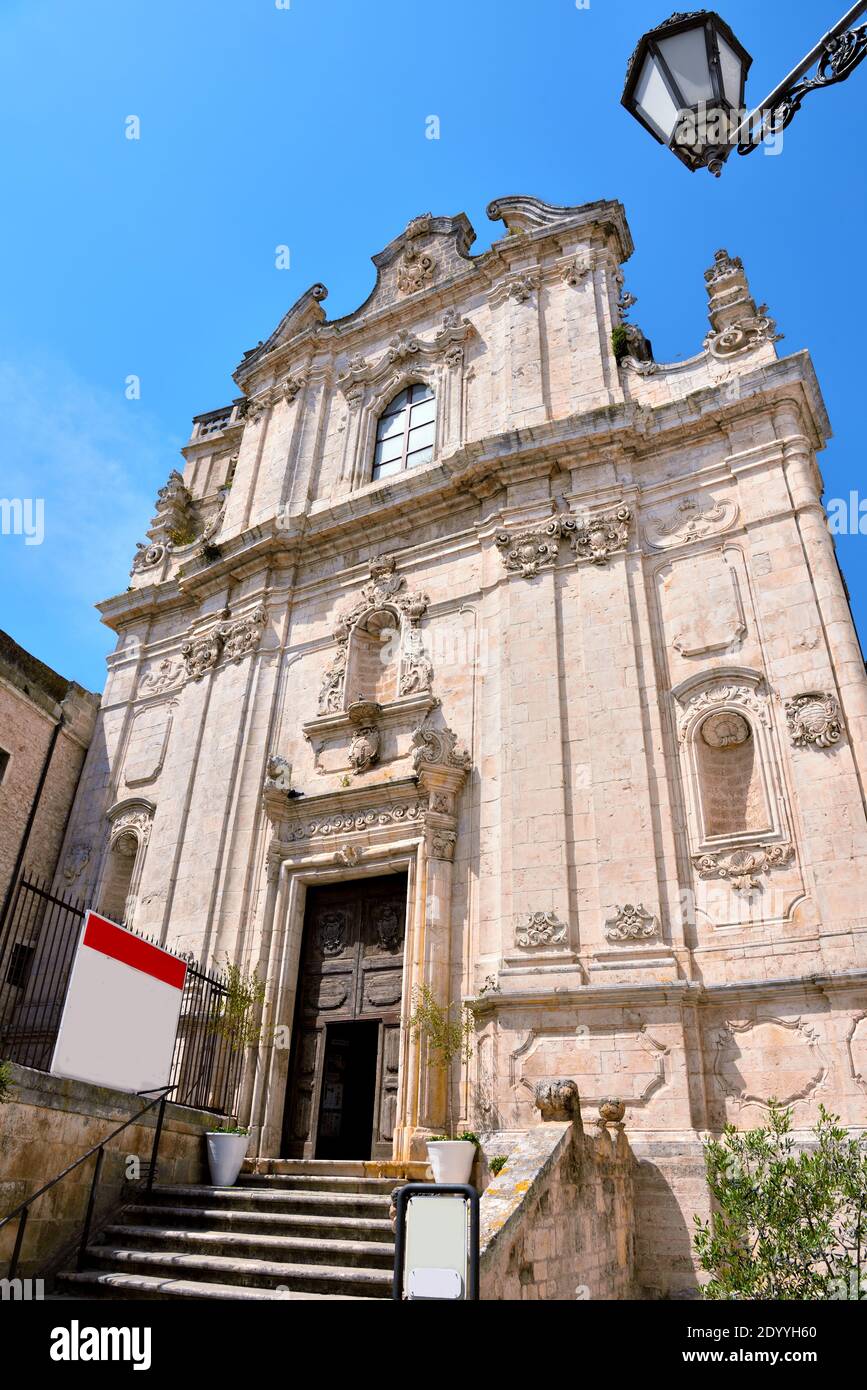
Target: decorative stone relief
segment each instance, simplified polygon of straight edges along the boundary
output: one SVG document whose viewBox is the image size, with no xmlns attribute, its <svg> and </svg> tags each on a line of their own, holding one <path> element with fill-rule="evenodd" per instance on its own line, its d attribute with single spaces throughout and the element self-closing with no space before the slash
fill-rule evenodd
<svg viewBox="0 0 867 1390">
<path fill-rule="evenodd" d="M 737 713 L 727 709 L 706 718 L 700 725 L 700 736 L 709 747 L 718 748 L 736 747 L 746 742 L 751 734 L 747 719 Z"/>
<path fill-rule="evenodd" d="M 181 683 L 185 677 L 184 667 L 181 663 L 169 657 L 165 657 L 161 661 L 150 666 L 142 676 L 140 680 L 138 689 L 141 696 L 154 695 L 168 690 Z"/>
<path fill-rule="evenodd" d="M 173 548 L 171 542 L 141 542 L 136 544 L 136 554 L 133 560 L 130 573 L 135 574 L 157 566 Z"/>
<path fill-rule="evenodd" d="M 452 308 L 445 313 L 441 327 L 431 340 L 424 340 L 408 330 L 400 330 L 390 341 L 387 349 L 376 363 L 371 364 L 358 352 L 350 359 L 347 366 L 337 377 L 337 386 L 350 405 L 355 408 L 363 402 L 367 387 L 375 387 L 380 394 L 395 389 L 399 386 L 399 376 L 395 374 L 395 368 L 414 361 L 431 363 L 444 358 L 452 349 L 461 347 L 474 332 L 472 323 Z"/>
<path fill-rule="evenodd" d="M 296 398 L 299 393 L 307 384 L 307 377 L 305 373 L 289 374 L 282 384 L 281 390 L 283 398 L 286 402 L 291 404 Z"/>
<path fill-rule="evenodd" d="M 350 719 L 357 727 L 350 744 L 349 761 L 356 775 L 367 771 L 378 761 L 381 740 L 377 722 L 382 707 L 374 701 L 357 701 L 350 706 L 348 712 Z"/>
<path fill-rule="evenodd" d="M 362 858 L 363 852 L 359 847 L 353 846 L 348 843 L 342 846 L 334 853 L 334 862 L 346 868 L 352 868 L 357 867 Z"/>
<path fill-rule="evenodd" d="M 543 566 L 555 564 L 558 557 L 561 528 L 560 520 L 553 519 L 535 528 L 520 531 L 514 537 L 506 530 L 498 531 L 494 538 L 507 570 L 520 573 L 524 577 L 534 577 Z"/>
<path fill-rule="evenodd" d="M 822 692 L 808 692 L 785 701 L 786 719 L 792 744 L 796 747 L 812 746 L 821 749 L 830 748 L 839 741 L 843 729 L 838 702 L 833 695 Z"/>
<path fill-rule="evenodd" d="M 553 911 L 545 912 L 530 912 L 524 921 L 520 922 L 516 930 L 516 945 L 524 949 L 539 946 L 547 946 L 565 944 L 567 936 L 567 927 Z"/>
<path fill-rule="evenodd" d="M 767 709 L 765 701 L 757 694 L 757 687 L 725 682 L 700 691 L 681 702 L 682 707 L 678 717 L 679 737 L 681 741 L 685 742 L 696 719 L 707 713 L 711 713 L 723 706 L 736 705 L 749 711 L 767 724 Z"/>
<path fill-rule="evenodd" d="M 151 810 L 144 807 L 139 804 L 122 811 L 111 818 L 110 827 L 110 845 L 114 845 L 122 836 L 134 834 L 141 846 L 146 845 L 150 835 L 153 814 Z"/>
<path fill-rule="evenodd" d="M 217 630 L 208 634 L 189 639 L 181 646 L 181 654 L 185 662 L 187 675 L 197 681 L 202 679 L 207 672 L 216 666 L 223 649 L 223 638 Z"/>
<path fill-rule="evenodd" d="M 421 635 L 416 625 L 412 624 L 407 630 L 402 659 L 399 686 L 399 695 L 404 696 L 430 690 L 433 681 L 434 671 L 433 665 L 424 648 Z"/>
<path fill-rule="evenodd" d="M 764 343 L 773 343 L 782 339 L 783 335 L 776 332 L 776 321 L 768 316 L 768 305 L 761 304 L 755 314 L 747 314 L 720 333 L 710 333 L 705 339 L 703 345 L 716 359 L 724 360 L 752 350 Z"/>
<path fill-rule="evenodd" d="M 567 259 L 559 265 L 559 276 L 564 283 L 573 288 L 579 286 L 591 273 L 592 268 L 590 264 L 576 256 Z"/>
<path fill-rule="evenodd" d="M 644 526 L 645 534 L 650 544 L 658 548 L 692 542 L 710 534 L 716 534 L 727 530 L 735 521 L 738 509 L 736 504 L 730 500 L 718 501 L 708 494 L 690 494 L 678 501 L 669 511 L 649 515 Z"/>
<path fill-rule="evenodd" d="M 219 630 L 219 634 L 222 639 L 227 659 L 238 662 L 258 646 L 267 621 L 267 612 L 260 604 L 253 612 L 241 618 L 224 623 Z"/>
<path fill-rule="evenodd" d="M 412 732 L 412 764 L 416 772 L 423 763 L 441 766 L 449 766 L 468 771 L 472 765 L 470 753 L 459 742 L 456 734 L 449 727 L 435 728 L 426 720 Z"/>
<path fill-rule="evenodd" d="M 725 250 L 715 252 L 714 264 L 705 274 L 709 300 L 709 312 L 711 331 L 704 341 L 704 347 L 715 359 L 725 361 L 764 344 L 777 342 L 783 335 L 776 333 L 776 322 L 768 316 L 768 306 L 763 304 L 756 308 L 740 258 L 731 258 Z"/>
<path fill-rule="evenodd" d="M 605 934 L 609 941 L 640 941 L 656 936 L 659 930 L 657 918 L 640 904 L 635 905 L 629 904 L 617 909 L 614 916 L 606 920 Z"/>
<path fill-rule="evenodd" d="M 577 1083 L 571 1079 L 542 1078 L 536 1084 L 534 1090 L 534 1104 L 539 1110 L 543 1122 L 576 1120 L 580 1115 L 580 1098 Z"/>
<path fill-rule="evenodd" d="M 266 770 L 265 789 L 286 792 L 291 792 L 292 764 L 284 757 L 280 755 L 271 755 L 268 760 Z"/>
<path fill-rule="evenodd" d="M 222 656 L 237 663 L 257 647 L 267 623 L 267 612 L 261 604 L 250 613 L 238 618 L 232 618 L 229 609 L 224 609 L 221 615 L 222 621 L 211 631 L 190 637 L 181 647 L 181 654 L 185 663 L 187 675 L 198 680 L 217 665 Z"/>
<path fill-rule="evenodd" d="M 429 832 L 428 839 L 428 855 L 433 859 L 448 861 L 452 861 L 454 857 L 457 836 L 454 832 L 438 829 L 434 829 Z"/>
<path fill-rule="evenodd" d="M 409 681 L 423 681 L 428 673 L 432 679 L 433 669 L 421 646 L 420 635 L 416 643 L 415 631 L 430 601 L 426 594 L 408 589 L 405 578 L 395 573 L 396 563 L 394 556 L 379 556 L 370 561 L 370 580 L 363 585 L 359 597 L 339 614 L 334 632 L 337 648 L 326 669 L 320 689 L 318 706 L 320 714 L 337 713 L 343 709 L 344 689 L 350 636 L 353 628 L 370 612 L 385 607 L 395 609 L 405 621 L 404 644 L 404 671 Z M 414 689 L 429 689 L 429 685 L 415 684 Z M 414 658 L 418 664 L 413 668 Z M 410 693 L 401 689 L 401 694 Z M 408 654 L 410 665 L 406 665 Z"/>
<path fill-rule="evenodd" d="M 747 893 L 762 889 L 761 876 L 769 876 L 772 869 L 786 866 L 794 858 L 794 846 L 790 843 L 764 846 L 746 847 L 724 852 L 693 856 L 693 862 L 701 879 L 721 879 L 729 882 L 738 893 Z"/>
<path fill-rule="evenodd" d="M 66 856 L 63 871 L 63 876 L 67 883 L 72 884 L 81 876 L 91 859 L 92 849 L 89 844 L 77 843 L 71 847 Z"/>
<path fill-rule="evenodd" d="M 570 535 L 570 544 L 577 560 L 587 560 L 595 564 L 605 564 L 613 554 L 626 549 L 632 518 L 631 508 L 623 505 L 611 510 L 581 519 L 570 517 L 563 518 L 562 525 L 563 533 Z"/>
<path fill-rule="evenodd" d="M 407 806 L 400 805 L 355 813 L 340 813 L 324 819 L 296 826 L 287 836 L 287 841 L 296 841 L 358 831 L 366 831 L 378 826 L 382 827 L 403 822 L 417 822 L 424 819 L 428 809 L 424 803 L 420 802 Z"/>
<path fill-rule="evenodd" d="M 433 281 L 436 265 L 434 257 L 430 254 L 419 250 L 410 243 L 405 250 L 397 269 L 397 282 L 399 291 L 404 294 L 411 294 L 428 287 Z"/>
</svg>

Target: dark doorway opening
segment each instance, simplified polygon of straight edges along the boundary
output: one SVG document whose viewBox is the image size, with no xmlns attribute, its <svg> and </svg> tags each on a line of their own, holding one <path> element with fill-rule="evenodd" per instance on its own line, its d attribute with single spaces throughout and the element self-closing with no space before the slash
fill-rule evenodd
<svg viewBox="0 0 867 1390">
<path fill-rule="evenodd" d="M 324 1159 L 353 1159 L 370 1156 L 373 1131 L 379 1037 L 379 1021 L 360 1021 L 327 1026 L 322 1087 L 315 1156 Z"/>
</svg>

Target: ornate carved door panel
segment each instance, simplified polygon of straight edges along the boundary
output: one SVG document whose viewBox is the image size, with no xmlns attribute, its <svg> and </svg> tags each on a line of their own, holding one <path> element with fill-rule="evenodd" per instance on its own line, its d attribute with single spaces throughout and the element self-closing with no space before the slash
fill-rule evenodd
<svg viewBox="0 0 867 1390">
<path fill-rule="evenodd" d="M 282 1151 L 289 1157 L 391 1157 L 396 1106 L 407 882 L 403 874 L 308 890 Z M 370 1023 L 379 1025 L 376 1038 L 370 1031 Z M 342 1152 L 348 1145 L 362 1152 Z"/>
</svg>

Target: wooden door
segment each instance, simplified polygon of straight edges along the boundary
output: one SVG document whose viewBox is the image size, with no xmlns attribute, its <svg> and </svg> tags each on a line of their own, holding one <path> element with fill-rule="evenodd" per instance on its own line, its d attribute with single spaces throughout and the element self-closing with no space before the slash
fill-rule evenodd
<svg viewBox="0 0 867 1390">
<path fill-rule="evenodd" d="M 391 1157 L 396 1108 L 407 884 L 406 875 L 366 879 L 308 891 L 282 1152 L 288 1157 L 338 1156 L 350 1158 Z M 351 1065 L 347 1071 L 356 1113 L 359 1094 L 370 1095 L 369 1139 L 361 1153 L 342 1153 L 340 1147 L 342 1093 L 335 1068 L 346 1068 L 347 1049 Z M 371 1021 L 379 1025 L 375 1049 L 370 1048 Z M 353 1146 L 358 1142 L 357 1112 L 352 1126 Z M 363 1073 L 368 1064 L 376 1073 L 369 1078 Z M 352 1023 L 369 1025 L 353 1032 Z M 327 1094 L 322 1094 L 327 1072 Z"/>
</svg>

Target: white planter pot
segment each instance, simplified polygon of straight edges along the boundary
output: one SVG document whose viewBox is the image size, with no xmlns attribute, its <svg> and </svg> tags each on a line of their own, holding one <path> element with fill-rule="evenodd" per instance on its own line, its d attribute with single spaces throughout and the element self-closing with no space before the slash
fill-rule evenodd
<svg viewBox="0 0 867 1390">
<path fill-rule="evenodd" d="M 249 1136 L 210 1132 L 206 1136 L 208 1161 L 212 1185 L 218 1186 L 233 1186 L 236 1182 L 247 1151 Z"/>
<path fill-rule="evenodd" d="M 476 1152 L 476 1144 L 466 1140 L 427 1141 L 427 1149 L 435 1183 L 468 1184 Z"/>
</svg>

